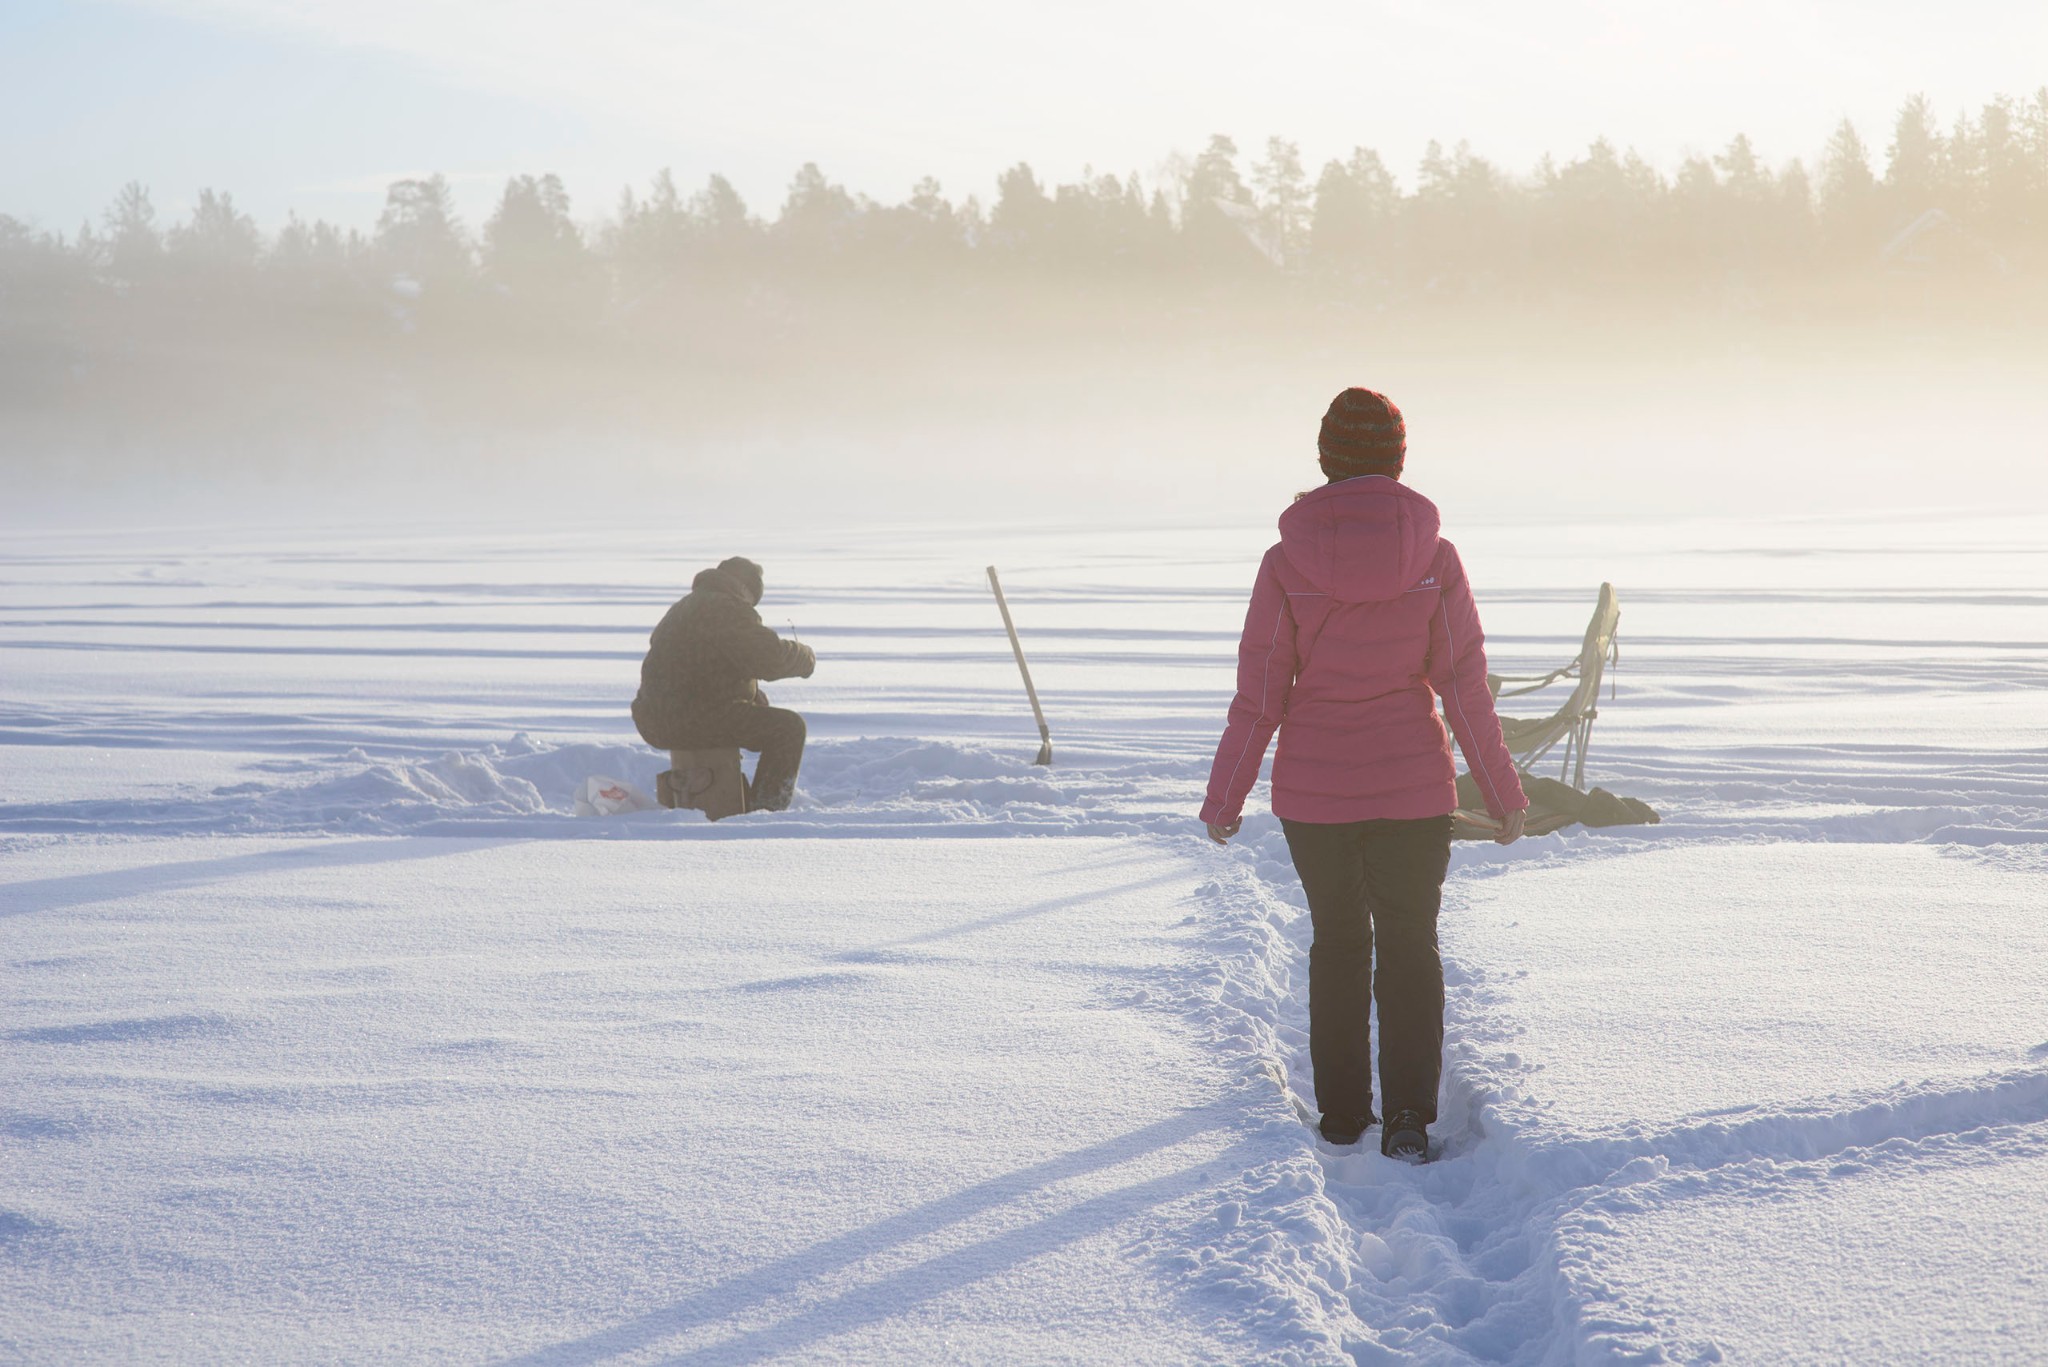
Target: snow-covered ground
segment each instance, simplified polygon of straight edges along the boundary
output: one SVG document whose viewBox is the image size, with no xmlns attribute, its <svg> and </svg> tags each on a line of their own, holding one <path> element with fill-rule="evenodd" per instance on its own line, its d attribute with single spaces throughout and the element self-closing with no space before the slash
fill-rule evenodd
<svg viewBox="0 0 2048 1367">
<path fill-rule="evenodd" d="M 2048 518 L 1917 516 L 1459 530 L 1501 669 L 1545 669 L 1573 652 L 1602 578 L 1623 601 L 1620 689 L 1597 723 L 1588 779 L 1660 806 L 1665 824 L 1459 849 L 1443 924 L 1453 992 L 1442 1160 L 1419 1171 L 1320 1144 L 1306 1128 L 1305 916 L 1263 793 L 1239 843 L 1219 852 L 1192 825 L 1265 520 L 1211 529 L 849 530 L 823 536 L 408 531 L 13 535 L 0 564 L 0 1354 L 32 1362 L 110 1360 L 1627 1362 L 2041 1361 L 2048 1348 L 2048 1032 Z M 767 620 L 818 647 L 817 677 L 770 688 L 813 722 L 799 809 L 708 825 L 688 814 L 574 817 L 574 786 L 595 772 L 649 786 L 661 764 L 625 718 L 647 629 L 700 566 L 741 551 L 768 565 Z M 1032 768 L 1036 739 L 982 572 L 999 563 L 1055 730 L 1055 767 Z"/>
</svg>

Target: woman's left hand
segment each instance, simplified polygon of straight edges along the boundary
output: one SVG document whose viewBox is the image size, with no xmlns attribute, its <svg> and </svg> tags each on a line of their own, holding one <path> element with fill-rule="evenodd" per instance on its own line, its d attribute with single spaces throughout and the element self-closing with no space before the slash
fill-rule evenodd
<svg viewBox="0 0 2048 1367">
<path fill-rule="evenodd" d="M 1225 825 L 1219 825 L 1215 823 L 1205 823 L 1208 836 L 1217 845 L 1226 845 L 1231 837 L 1235 836 L 1241 828 L 1242 817 Z"/>
</svg>

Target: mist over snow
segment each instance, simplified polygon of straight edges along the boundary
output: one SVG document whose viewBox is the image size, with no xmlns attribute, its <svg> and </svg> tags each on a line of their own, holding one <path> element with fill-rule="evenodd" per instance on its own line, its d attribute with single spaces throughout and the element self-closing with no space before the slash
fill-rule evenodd
<svg viewBox="0 0 2048 1367">
<path fill-rule="evenodd" d="M 578 201 L 555 171 L 506 172 L 483 212 L 464 211 L 451 176 L 427 170 L 388 180 L 371 226 L 297 216 L 261 224 L 231 186 L 208 186 L 182 206 L 131 178 L 74 230 L 0 201 L 0 438 L 12 494 L 0 514 L 12 526 L 361 522 L 649 518 L 680 525 L 1236 518 L 1313 482 L 1314 424 L 1332 392 L 1358 382 L 1392 393 L 1409 415 L 1418 477 L 1453 515 L 1518 519 L 2020 507 L 2043 496 L 2048 298 L 2048 90 L 1947 108 L 1907 93 L 1885 119 L 1814 126 L 1819 151 L 1788 158 L 1736 130 L 1666 166 L 1637 152 L 1623 127 L 1517 167 L 1462 142 L 1430 141 L 1412 161 L 1361 140 L 1320 162 L 1289 137 L 1209 136 L 1151 169 L 1061 175 L 991 163 L 992 196 L 919 179 L 901 199 L 875 199 L 807 159 L 774 196 L 749 198 L 721 171 L 643 170 L 605 199 Z"/>
</svg>

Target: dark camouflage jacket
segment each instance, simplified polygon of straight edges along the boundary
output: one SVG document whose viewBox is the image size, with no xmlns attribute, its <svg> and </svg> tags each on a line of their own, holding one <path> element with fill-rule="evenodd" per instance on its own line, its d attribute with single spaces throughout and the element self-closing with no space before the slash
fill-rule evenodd
<svg viewBox="0 0 2048 1367">
<path fill-rule="evenodd" d="M 643 740 L 658 749 L 688 748 L 690 734 L 716 711 L 735 703 L 766 704 L 756 681 L 810 676 L 816 661 L 810 646 L 782 639 L 763 624 L 744 583 L 719 569 L 706 569 L 695 577 L 691 592 L 673 606 L 655 628 L 642 666 L 640 690 L 632 705 L 632 715 Z"/>
</svg>

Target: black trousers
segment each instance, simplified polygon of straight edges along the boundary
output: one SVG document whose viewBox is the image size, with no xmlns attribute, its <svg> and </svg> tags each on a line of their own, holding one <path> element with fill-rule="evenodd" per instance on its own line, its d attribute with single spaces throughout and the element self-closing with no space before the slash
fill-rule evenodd
<svg viewBox="0 0 2048 1367">
<path fill-rule="evenodd" d="M 1377 997 L 1381 1034 L 1379 1057 L 1381 1093 L 1389 1113 L 1408 1108 L 1434 1123 L 1442 1065 L 1444 984 L 1436 930 L 1442 887 L 1449 863 L 1452 821 L 1446 816 L 1416 820 L 1384 820 L 1331 824 L 1283 821 L 1283 829 L 1310 908 L 1313 932 L 1310 960 L 1310 1034 L 1317 1104 L 1325 1114 L 1362 1117 L 1373 1114 L 1368 1009 Z"/>
<path fill-rule="evenodd" d="M 794 711 L 737 700 L 711 709 L 693 720 L 673 748 L 690 749 L 732 746 L 760 753 L 750 790 L 748 806 L 751 810 L 784 811 L 792 801 L 808 730 L 802 716 Z"/>
</svg>

